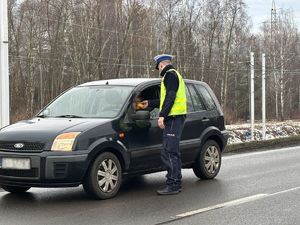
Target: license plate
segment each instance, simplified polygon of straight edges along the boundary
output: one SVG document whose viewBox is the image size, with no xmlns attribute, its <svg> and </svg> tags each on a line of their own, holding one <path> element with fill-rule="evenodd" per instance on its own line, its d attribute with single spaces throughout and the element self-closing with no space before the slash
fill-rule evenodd
<svg viewBox="0 0 300 225">
<path fill-rule="evenodd" d="M 29 158 L 4 158 L 3 156 L 2 161 L 2 169 L 8 169 L 25 170 L 29 170 L 31 169 L 30 160 Z"/>
</svg>

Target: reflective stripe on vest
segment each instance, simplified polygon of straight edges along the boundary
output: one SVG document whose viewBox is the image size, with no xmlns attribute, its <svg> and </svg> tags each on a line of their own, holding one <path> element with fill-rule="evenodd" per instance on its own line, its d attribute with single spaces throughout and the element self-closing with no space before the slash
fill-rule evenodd
<svg viewBox="0 0 300 225">
<path fill-rule="evenodd" d="M 170 111 L 169 116 L 176 115 L 182 115 L 187 113 L 187 108 L 186 93 L 186 89 L 184 81 L 180 73 L 174 69 L 171 69 L 166 72 L 174 71 L 177 74 L 179 82 L 179 86 L 177 91 L 175 100 L 173 106 Z M 166 95 L 166 88 L 164 84 L 164 76 L 161 82 L 160 101 L 160 110 L 161 112 L 162 108 Z"/>
</svg>

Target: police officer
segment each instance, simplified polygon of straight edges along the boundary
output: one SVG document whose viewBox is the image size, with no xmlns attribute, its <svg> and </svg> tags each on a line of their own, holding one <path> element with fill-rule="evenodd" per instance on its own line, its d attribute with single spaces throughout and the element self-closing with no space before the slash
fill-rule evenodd
<svg viewBox="0 0 300 225">
<path fill-rule="evenodd" d="M 181 171 L 181 155 L 179 147 L 182 132 L 187 111 L 185 83 L 180 73 L 172 66 L 171 61 L 174 56 L 164 54 L 153 57 L 156 64 L 156 69 L 159 70 L 162 79 L 161 84 L 160 99 L 154 100 L 147 100 L 142 102 L 144 109 L 148 107 L 155 108 L 159 106 L 160 112 L 158 121 L 158 125 L 163 131 L 163 147 L 161 151 L 161 159 L 167 170 L 166 181 L 166 185 L 156 191 L 160 195 L 164 195 L 177 194 L 182 190 L 181 183 L 182 176 Z"/>
</svg>

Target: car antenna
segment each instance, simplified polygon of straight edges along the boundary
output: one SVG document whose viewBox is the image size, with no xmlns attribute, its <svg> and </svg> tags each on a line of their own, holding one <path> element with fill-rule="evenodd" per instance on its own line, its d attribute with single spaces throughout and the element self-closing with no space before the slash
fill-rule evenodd
<svg viewBox="0 0 300 225">
<path fill-rule="evenodd" d="M 109 85 L 109 82 L 107 80 L 106 85 Z"/>
</svg>

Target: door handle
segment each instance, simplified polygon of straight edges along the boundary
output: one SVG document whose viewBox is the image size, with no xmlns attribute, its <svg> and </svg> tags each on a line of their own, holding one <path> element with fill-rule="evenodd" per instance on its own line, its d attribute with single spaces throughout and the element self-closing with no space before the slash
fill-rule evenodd
<svg viewBox="0 0 300 225">
<path fill-rule="evenodd" d="M 203 117 L 201 121 L 204 122 L 209 122 L 211 120 L 208 118 L 204 117 L 204 119 Z"/>
</svg>

